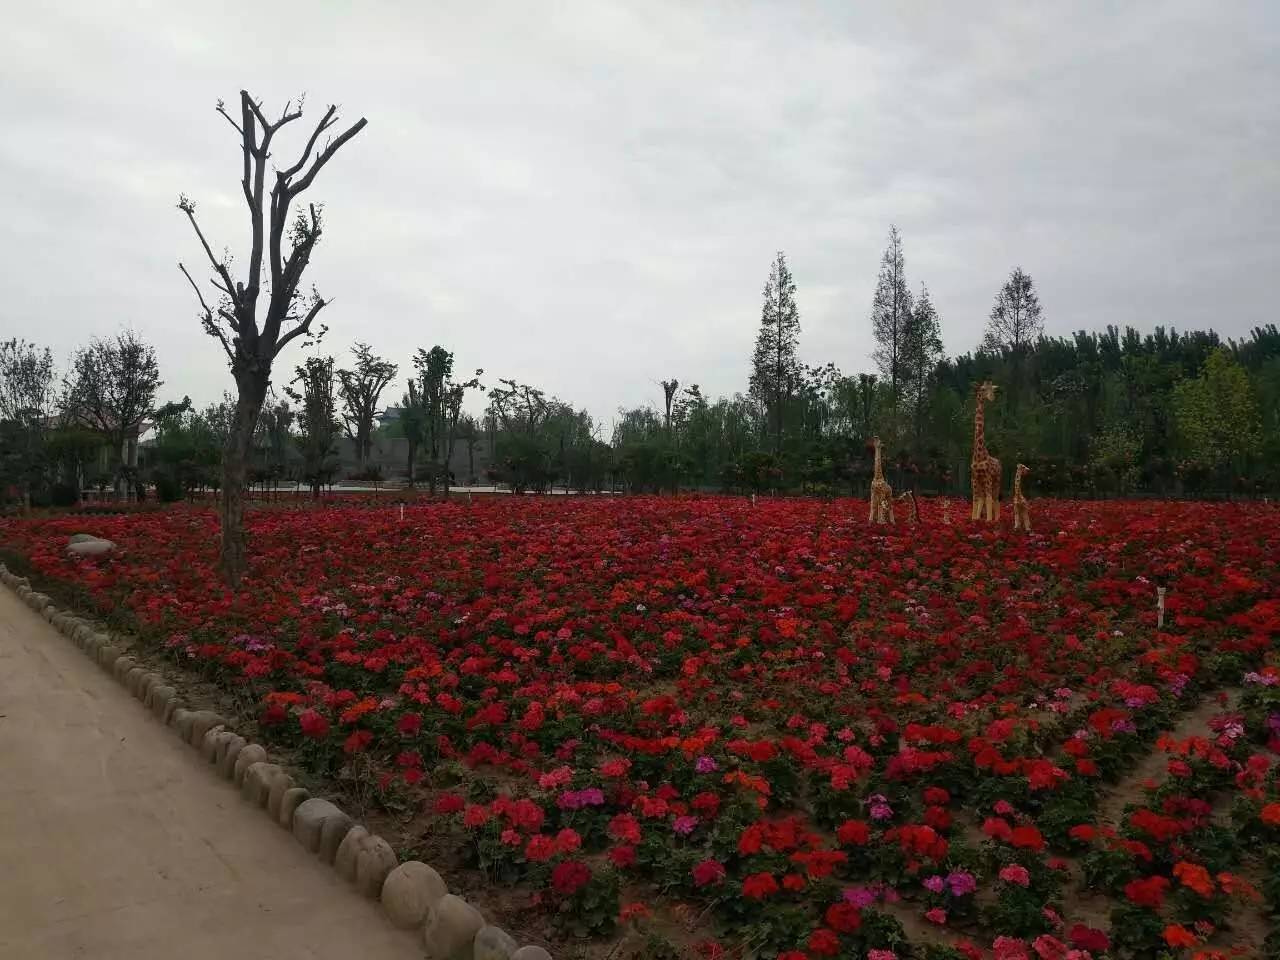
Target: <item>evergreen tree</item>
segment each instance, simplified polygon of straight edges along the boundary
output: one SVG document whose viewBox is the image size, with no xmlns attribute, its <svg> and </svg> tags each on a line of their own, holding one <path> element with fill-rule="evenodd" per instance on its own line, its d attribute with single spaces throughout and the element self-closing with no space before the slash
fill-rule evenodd
<svg viewBox="0 0 1280 960">
<path fill-rule="evenodd" d="M 892 411 L 896 421 L 899 403 L 907 380 L 908 366 L 907 334 L 913 311 L 912 297 L 906 279 L 902 240 L 897 228 L 891 224 L 888 243 L 883 255 L 872 307 L 873 335 L 876 345 L 872 354 L 883 378 L 889 385 Z"/>
<path fill-rule="evenodd" d="M 1009 278 L 997 294 L 988 322 L 983 345 L 988 351 L 997 352 L 1003 349 L 1021 350 L 1030 347 L 1043 333 L 1042 309 L 1030 275 L 1023 271 L 1021 267 L 1015 267 Z"/>
<path fill-rule="evenodd" d="M 796 296 L 796 287 L 783 252 L 779 251 L 771 267 L 770 274 L 764 289 L 760 329 L 753 354 L 750 393 L 766 412 L 766 423 L 772 426 L 775 453 L 781 452 L 785 402 L 796 387 L 800 374 L 797 350 L 800 325 Z"/>
</svg>

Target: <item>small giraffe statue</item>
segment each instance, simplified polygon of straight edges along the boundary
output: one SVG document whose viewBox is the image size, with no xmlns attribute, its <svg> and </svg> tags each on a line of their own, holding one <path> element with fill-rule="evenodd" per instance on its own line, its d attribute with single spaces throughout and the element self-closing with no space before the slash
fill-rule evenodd
<svg viewBox="0 0 1280 960">
<path fill-rule="evenodd" d="M 1014 514 L 1014 530 L 1020 529 L 1030 532 L 1031 527 L 1028 502 L 1022 491 L 1022 478 L 1031 472 L 1026 465 L 1019 462 L 1016 466 L 1013 486 L 1012 503 Z"/>
<path fill-rule="evenodd" d="M 869 523 L 890 523 L 894 521 L 892 488 L 884 478 L 882 469 L 881 440 L 875 436 L 872 440 L 874 451 L 874 471 L 870 489 L 870 510 Z"/>
<path fill-rule="evenodd" d="M 908 524 L 914 526 L 919 522 L 919 516 L 917 502 L 912 491 L 908 490 L 896 498 L 896 502 L 905 502 L 908 510 L 907 517 Z"/>
<path fill-rule="evenodd" d="M 944 497 L 942 505 L 942 519 L 944 524 L 951 525 L 950 499 Z"/>
<path fill-rule="evenodd" d="M 999 520 L 999 490 L 1001 475 L 1000 462 L 988 452 L 985 443 L 984 404 L 995 401 L 996 387 L 991 381 L 986 381 L 977 386 L 975 402 L 974 437 L 971 465 L 972 509 L 971 520 L 981 520 L 984 514 L 987 522 Z"/>
</svg>

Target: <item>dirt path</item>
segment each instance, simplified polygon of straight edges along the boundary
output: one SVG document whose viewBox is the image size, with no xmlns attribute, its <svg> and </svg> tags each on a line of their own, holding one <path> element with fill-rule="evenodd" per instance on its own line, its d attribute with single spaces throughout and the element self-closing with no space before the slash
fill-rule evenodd
<svg viewBox="0 0 1280 960">
<path fill-rule="evenodd" d="M 1099 803 L 1097 821 L 1119 826 L 1126 805 L 1139 802 L 1147 795 L 1144 785 L 1147 781 L 1163 782 L 1167 777 L 1168 754 L 1153 746 L 1134 770 L 1120 780 Z M 1217 714 L 1234 709 L 1238 703 L 1240 690 L 1227 690 L 1227 704 L 1220 703 L 1217 693 L 1208 694 L 1197 707 L 1187 714 L 1167 733 L 1175 739 L 1183 739 L 1190 736 L 1212 736 L 1207 722 Z"/>
<path fill-rule="evenodd" d="M 243 805 L 235 788 L 219 777 L 82 653 L 6 589 L 0 587 L 0 865 L 0 959 L 5 960 L 92 958 L 99 960 L 167 960 L 178 955 L 190 960 L 351 960 L 409 960 L 424 955 L 417 937 L 393 930 L 376 905 L 361 898 L 261 812 Z"/>
</svg>

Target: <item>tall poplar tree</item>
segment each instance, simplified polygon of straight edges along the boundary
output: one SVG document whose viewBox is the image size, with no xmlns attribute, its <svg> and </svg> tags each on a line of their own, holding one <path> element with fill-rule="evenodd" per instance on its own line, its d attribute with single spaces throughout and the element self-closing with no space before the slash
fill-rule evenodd
<svg viewBox="0 0 1280 960">
<path fill-rule="evenodd" d="M 875 346 L 873 356 L 882 378 L 889 385 L 892 412 L 896 423 L 899 404 L 907 381 L 908 367 L 907 335 L 913 312 L 913 299 L 907 284 L 902 242 L 897 226 L 891 225 L 887 247 L 883 254 L 871 312 Z"/>
<path fill-rule="evenodd" d="M 775 454 L 781 452 L 785 403 L 797 385 L 800 373 L 797 351 L 800 326 L 796 296 L 796 288 L 783 251 L 778 251 L 764 289 L 760 328 L 752 360 L 750 392 L 766 412 L 766 428 L 772 428 Z"/>
<path fill-rule="evenodd" d="M 943 356 L 940 317 L 931 300 L 927 287 L 922 284 L 920 293 L 909 316 L 904 338 L 904 357 L 907 383 L 905 393 L 911 402 L 916 442 L 921 438 L 924 410 L 928 401 L 931 376 Z"/>
<path fill-rule="evenodd" d="M 997 294 L 990 314 L 983 345 L 985 349 L 996 352 L 1006 348 L 1016 350 L 1031 346 L 1043 332 L 1042 310 L 1030 275 L 1016 266 Z"/>
</svg>

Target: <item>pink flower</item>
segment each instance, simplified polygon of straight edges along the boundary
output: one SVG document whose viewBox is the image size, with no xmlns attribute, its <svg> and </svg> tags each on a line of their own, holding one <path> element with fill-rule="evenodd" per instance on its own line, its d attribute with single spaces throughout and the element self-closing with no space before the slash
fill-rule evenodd
<svg viewBox="0 0 1280 960">
<path fill-rule="evenodd" d="M 1022 887 L 1029 887 L 1030 883 L 1030 878 L 1029 873 L 1025 867 L 1015 864 L 1011 864 L 1002 868 L 999 872 L 999 879 L 1011 884 L 1015 884 Z"/>
<path fill-rule="evenodd" d="M 941 925 L 945 924 L 947 920 L 947 914 L 945 910 L 935 907 L 925 913 L 925 918 L 933 923 Z"/>
</svg>

